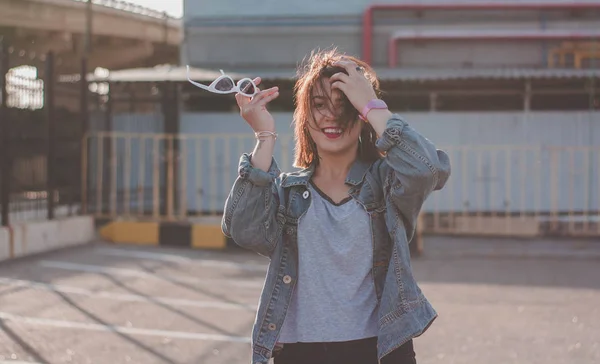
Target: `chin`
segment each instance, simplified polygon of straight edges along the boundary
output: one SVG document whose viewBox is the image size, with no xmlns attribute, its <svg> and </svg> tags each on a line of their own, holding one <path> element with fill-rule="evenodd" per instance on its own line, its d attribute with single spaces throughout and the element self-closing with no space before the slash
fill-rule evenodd
<svg viewBox="0 0 600 364">
<path fill-rule="evenodd" d="M 323 143 L 317 146 L 320 154 L 322 153 L 326 154 L 335 155 L 340 155 L 356 151 L 357 147 L 357 143 L 343 143 L 343 141 L 335 141 L 333 142 L 328 140 Z"/>
</svg>

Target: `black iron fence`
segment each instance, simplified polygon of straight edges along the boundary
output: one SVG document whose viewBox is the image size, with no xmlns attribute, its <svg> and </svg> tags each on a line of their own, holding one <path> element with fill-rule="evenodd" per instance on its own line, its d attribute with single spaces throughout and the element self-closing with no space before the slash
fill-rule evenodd
<svg viewBox="0 0 600 364">
<path fill-rule="evenodd" d="M 88 88 L 86 78 L 86 61 L 82 60 L 79 81 L 64 83 L 58 81 L 54 56 L 52 52 L 27 63 L 4 41 L 0 39 L 0 86 L 2 93 L 0 105 L 0 208 L 2 225 L 6 226 L 14 222 L 46 219 L 79 214 L 81 201 L 81 142 L 87 126 L 87 106 Z"/>
</svg>

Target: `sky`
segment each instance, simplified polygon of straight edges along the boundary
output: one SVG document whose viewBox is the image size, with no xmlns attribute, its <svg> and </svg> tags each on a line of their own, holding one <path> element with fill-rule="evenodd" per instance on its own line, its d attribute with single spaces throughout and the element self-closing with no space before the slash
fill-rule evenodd
<svg viewBox="0 0 600 364">
<path fill-rule="evenodd" d="M 183 12 L 183 0 L 127 0 L 127 2 L 133 3 L 139 5 L 152 9 L 160 11 L 165 11 L 172 16 L 181 17 Z"/>
</svg>

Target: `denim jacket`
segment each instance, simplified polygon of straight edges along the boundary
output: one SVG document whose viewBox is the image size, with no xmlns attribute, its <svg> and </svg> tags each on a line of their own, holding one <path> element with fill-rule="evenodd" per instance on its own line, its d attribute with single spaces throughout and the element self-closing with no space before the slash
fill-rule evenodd
<svg viewBox="0 0 600 364">
<path fill-rule="evenodd" d="M 422 293 L 416 282 L 411 269 L 409 245 L 414 232 L 418 214 L 425 200 L 432 191 L 441 189 L 449 178 L 450 166 L 448 155 L 436 149 L 432 143 L 413 129 L 398 115 L 394 114 L 375 145 L 386 155 L 372 164 L 356 160 L 346 179 L 351 197 L 360 203 L 370 216 L 373 250 L 372 274 L 378 301 L 378 355 L 380 359 L 409 340 L 422 334 L 438 315 Z M 239 245 L 271 258 L 252 333 L 252 363 L 266 364 L 273 354 L 295 286 L 298 273 L 298 258 L 297 237 L 298 223 L 312 201 L 307 186 L 313 172 L 312 167 L 293 173 L 280 173 L 274 158 L 268 172 L 252 167 L 250 154 L 243 154 L 240 161 L 239 174 L 227 199 L 222 222 L 222 231 Z"/>
</svg>

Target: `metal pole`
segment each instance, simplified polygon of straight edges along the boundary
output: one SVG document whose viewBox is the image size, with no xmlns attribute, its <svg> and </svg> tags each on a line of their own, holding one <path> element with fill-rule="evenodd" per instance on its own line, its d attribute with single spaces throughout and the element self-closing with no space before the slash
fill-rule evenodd
<svg viewBox="0 0 600 364">
<path fill-rule="evenodd" d="M 81 210 L 82 214 L 86 214 L 88 209 L 87 202 L 88 202 L 87 195 L 88 171 L 87 166 L 89 153 L 88 152 L 88 144 L 87 140 L 89 127 L 89 106 L 88 93 L 87 70 L 87 59 L 84 55 L 81 60 L 80 81 L 80 104 L 81 124 L 80 147 L 80 176 L 81 180 L 80 187 L 80 192 Z"/>
<path fill-rule="evenodd" d="M 179 109 L 180 99 L 179 86 L 176 82 L 172 84 L 171 94 L 172 98 L 170 101 L 172 105 L 171 114 L 173 139 L 174 173 L 174 182 L 173 189 L 175 196 L 179 196 L 180 181 L 181 159 L 180 119 Z M 179 200 L 175 198 L 175 208 L 179 211 Z"/>
<path fill-rule="evenodd" d="M 84 54 L 89 55 L 92 50 L 92 35 L 93 15 L 92 0 L 87 0 L 86 7 L 86 27 L 84 41 Z"/>
<path fill-rule="evenodd" d="M 163 13 L 163 42 L 164 44 L 168 44 L 169 34 L 169 16 L 166 11 L 164 12 Z"/>
<path fill-rule="evenodd" d="M 531 80 L 526 78 L 525 82 L 525 86 L 524 99 L 523 107 L 525 112 L 529 112 L 531 109 L 532 88 Z"/>
<path fill-rule="evenodd" d="M 113 193 L 110 182 L 114 179 L 112 174 L 117 170 L 113 170 L 112 157 L 113 149 L 111 144 L 115 143 L 115 138 L 113 134 L 113 84 L 109 83 L 107 97 L 104 105 L 105 119 L 105 137 L 101 139 L 103 143 L 104 163 L 102 167 L 104 171 L 103 176 L 104 180 L 102 181 L 103 185 L 97 187 L 103 189 L 103 193 L 102 196 L 106 199 L 107 213 L 110 213 L 110 207 L 111 197 Z M 105 212 L 102 210 L 98 212 Z M 104 204 L 100 205 L 104 207 Z"/>
<path fill-rule="evenodd" d="M 588 136 L 589 154 L 588 158 L 589 164 L 587 167 L 589 171 L 594 171 L 594 164 L 597 166 L 598 171 L 597 175 L 600 176 L 600 156 L 596 155 L 596 161 L 594 161 L 595 132 L 596 124 L 594 122 L 594 117 L 597 106 L 596 105 L 596 77 L 591 76 L 589 81 L 589 104 L 588 119 L 589 131 Z M 593 196 L 594 182 L 594 173 L 589 173 L 588 180 L 588 187 L 587 196 Z M 593 71 L 598 69 L 598 62 L 596 58 L 592 57 L 590 67 Z M 592 44 L 592 54 L 596 54 L 598 39 L 594 38 Z M 596 209 L 596 211 L 600 211 L 600 193 L 596 188 L 596 198 L 598 202 Z M 596 181 L 596 185 L 600 184 L 600 180 Z"/>
<path fill-rule="evenodd" d="M 163 131 L 167 136 L 164 140 L 164 147 L 167 160 L 161 160 L 162 165 L 158 169 L 162 169 L 163 179 L 166 186 L 161 190 L 160 205 L 160 212 L 162 215 L 166 215 L 168 210 L 167 204 L 163 203 L 169 201 L 169 188 L 171 188 L 169 176 L 169 166 L 172 161 L 169 159 L 172 155 L 171 151 L 172 143 L 169 143 L 169 135 L 173 133 L 171 114 L 170 86 L 170 82 L 162 82 L 160 86 L 161 107 L 161 111 L 163 119 Z"/>
<path fill-rule="evenodd" d="M 8 108 L 7 103 L 8 96 L 7 92 L 6 77 L 9 69 L 8 50 L 8 46 L 5 40 L 0 37 L 0 87 L 1 91 L 0 96 L 0 149 L 0 198 L 1 222 L 2 226 L 8 226 L 10 222 L 9 217 L 10 174 L 11 172 L 10 163 L 10 152 L 9 143 L 10 139 L 9 132 Z"/>
<path fill-rule="evenodd" d="M 45 86 L 45 104 L 47 127 L 47 182 L 47 216 L 48 220 L 54 219 L 55 175 L 55 149 L 56 135 L 54 106 L 54 83 L 55 79 L 54 68 L 54 54 L 51 50 L 47 55 L 44 86 Z"/>
</svg>

